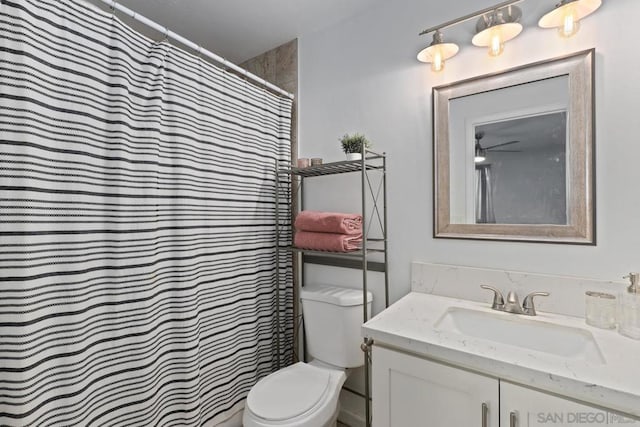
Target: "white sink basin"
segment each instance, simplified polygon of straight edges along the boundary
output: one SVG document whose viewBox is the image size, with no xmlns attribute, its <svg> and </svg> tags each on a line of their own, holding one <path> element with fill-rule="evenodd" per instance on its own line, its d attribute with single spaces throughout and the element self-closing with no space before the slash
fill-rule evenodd
<svg viewBox="0 0 640 427">
<path fill-rule="evenodd" d="M 450 307 L 434 326 L 438 330 L 467 336 L 551 354 L 569 359 L 579 359 L 601 364 L 605 362 L 601 352 L 592 334 L 588 330 L 556 324 L 538 320 L 527 319 L 522 316 L 509 313 L 493 312 L 487 312 L 457 307 Z"/>
</svg>

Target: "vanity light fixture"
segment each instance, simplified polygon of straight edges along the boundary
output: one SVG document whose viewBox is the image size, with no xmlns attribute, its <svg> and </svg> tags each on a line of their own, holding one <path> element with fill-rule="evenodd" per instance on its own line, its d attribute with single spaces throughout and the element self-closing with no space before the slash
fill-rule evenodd
<svg viewBox="0 0 640 427">
<path fill-rule="evenodd" d="M 433 39 L 430 45 L 418 53 L 417 58 L 420 62 L 431 63 L 431 67 L 432 71 L 437 72 L 441 71 L 444 67 L 446 60 L 456 55 L 460 48 L 454 43 L 445 43 L 443 36 L 440 30 L 436 30 L 433 35 Z"/>
<path fill-rule="evenodd" d="M 417 57 L 419 61 L 431 64 L 432 71 L 437 72 L 444 68 L 445 61 L 458 53 L 459 47 L 454 43 L 445 43 L 441 30 L 448 28 L 476 18 L 481 17 L 476 27 L 477 33 L 471 43 L 480 46 L 486 46 L 490 48 L 490 54 L 497 56 L 502 52 L 505 42 L 517 36 L 522 30 L 522 25 L 517 22 L 522 15 L 521 10 L 513 5 L 525 0 L 507 0 L 488 8 L 483 9 L 424 30 L 418 35 L 425 35 L 433 32 L 433 39 L 430 45 L 420 51 Z"/>
<path fill-rule="evenodd" d="M 476 28 L 477 33 L 472 40 L 472 44 L 476 46 L 485 47 L 489 47 L 489 55 L 494 56 L 500 55 L 504 49 L 504 43 L 516 37 L 522 32 L 523 28 L 519 21 L 522 15 L 521 11 L 518 7 L 510 5 L 504 8 L 494 10 L 493 12 L 483 15 L 478 21 Z"/>
<path fill-rule="evenodd" d="M 570 37 L 578 32 L 580 25 L 579 21 L 597 10 L 601 5 L 601 0 L 561 0 L 554 9 L 546 14 L 539 20 L 538 25 L 542 28 L 557 28 L 561 37 Z"/>
</svg>

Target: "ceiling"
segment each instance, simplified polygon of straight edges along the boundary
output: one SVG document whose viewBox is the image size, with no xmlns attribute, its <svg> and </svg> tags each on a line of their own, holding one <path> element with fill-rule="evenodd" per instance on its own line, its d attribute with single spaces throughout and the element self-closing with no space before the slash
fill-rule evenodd
<svg viewBox="0 0 640 427">
<path fill-rule="evenodd" d="M 116 0 L 120 3 L 180 35 L 237 64 L 303 35 L 328 27 L 340 21 L 348 19 L 385 0 Z M 101 1 L 93 0 L 94 4 Z"/>
</svg>

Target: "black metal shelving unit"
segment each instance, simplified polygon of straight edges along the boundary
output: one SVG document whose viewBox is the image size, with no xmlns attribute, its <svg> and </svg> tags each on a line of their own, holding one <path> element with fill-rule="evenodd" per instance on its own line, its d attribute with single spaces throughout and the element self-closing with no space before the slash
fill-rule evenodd
<svg viewBox="0 0 640 427">
<path fill-rule="evenodd" d="M 282 201 L 283 196 L 291 204 L 291 188 L 295 186 L 298 190 L 300 210 L 304 210 L 304 182 L 308 179 L 347 173 L 360 173 L 361 212 L 363 219 L 363 241 L 361 250 L 350 252 L 328 252 L 307 250 L 296 248 L 291 245 L 276 245 L 276 267 L 279 271 L 280 252 L 284 250 L 295 255 L 293 261 L 300 266 L 298 275 L 300 286 L 304 286 L 305 273 L 304 268 L 305 264 L 317 264 L 347 268 L 362 269 L 362 288 L 364 301 L 363 316 L 363 323 L 370 319 L 367 308 L 368 276 L 371 271 L 384 274 L 385 309 L 389 304 L 388 253 L 387 222 L 386 154 L 364 149 L 360 160 L 343 161 L 302 168 L 298 168 L 288 164 L 276 163 L 276 197 L 277 207 Z M 364 353 L 365 385 L 365 418 L 367 427 L 371 427 L 370 358 L 370 340 L 365 337 L 362 347 Z M 276 238 L 278 243 L 282 242 L 284 234 L 289 241 L 293 235 L 292 224 L 288 219 L 282 221 L 276 208 Z M 279 297 L 280 291 L 279 274 L 276 274 L 276 307 L 280 306 Z M 279 354 L 280 330 L 280 320 L 277 314 L 276 321 L 278 326 L 277 346 Z M 370 256 L 376 253 L 380 261 L 371 261 Z"/>
</svg>

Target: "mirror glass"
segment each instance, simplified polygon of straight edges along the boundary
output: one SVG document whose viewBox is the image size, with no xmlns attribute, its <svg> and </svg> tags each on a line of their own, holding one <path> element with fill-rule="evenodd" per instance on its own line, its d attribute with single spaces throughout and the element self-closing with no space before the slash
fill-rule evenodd
<svg viewBox="0 0 640 427">
<path fill-rule="evenodd" d="M 592 100 L 589 95 L 592 91 L 591 51 L 565 59 L 536 64 L 499 74 L 457 83 L 434 89 L 434 96 L 435 214 L 434 233 L 435 237 L 474 238 L 543 241 L 559 241 L 594 244 L 592 193 Z"/>
<path fill-rule="evenodd" d="M 567 194 L 566 155 L 568 95 L 568 80 L 566 75 L 549 79 L 450 100 L 450 111 L 449 134 L 453 141 L 464 141 L 464 144 L 450 144 L 451 159 L 450 178 L 451 204 L 450 219 L 452 223 L 553 224 L 567 224 Z"/>
</svg>

